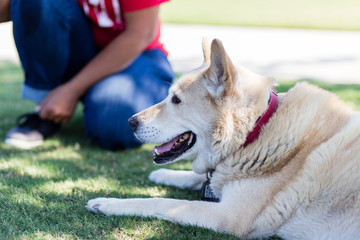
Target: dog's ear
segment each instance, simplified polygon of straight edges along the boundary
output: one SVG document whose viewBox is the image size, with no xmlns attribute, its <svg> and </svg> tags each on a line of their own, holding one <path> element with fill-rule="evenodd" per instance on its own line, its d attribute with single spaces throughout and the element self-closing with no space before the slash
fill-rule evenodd
<svg viewBox="0 0 360 240">
<path fill-rule="evenodd" d="M 209 64 L 210 64 L 210 45 L 207 37 L 203 37 L 202 40 L 202 47 L 204 59 L 204 63 Z"/>
<path fill-rule="evenodd" d="M 205 72 L 205 76 L 208 80 L 208 85 L 209 91 L 212 96 L 217 98 L 226 96 L 228 91 L 234 86 L 235 81 L 237 77 L 237 73 L 235 67 L 228 56 L 220 40 L 214 39 L 211 44 L 210 65 L 209 69 Z"/>
</svg>

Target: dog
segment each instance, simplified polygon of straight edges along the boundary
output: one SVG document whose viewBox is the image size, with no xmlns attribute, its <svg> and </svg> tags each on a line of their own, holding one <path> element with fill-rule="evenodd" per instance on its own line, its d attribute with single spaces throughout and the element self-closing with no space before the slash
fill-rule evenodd
<svg viewBox="0 0 360 240">
<path fill-rule="evenodd" d="M 204 199 L 209 201 L 191 201 L 161 198 L 135 199 L 99 198 L 88 201 L 87 210 L 108 215 L 133 215 L 147 217 L 154 217 L 185 225 L 193 225 L 235 235 L 242 238 L 264 238 L 275 235 L 285 239 L 327 239 L 360 239 L 360 115 L 340 100 L 334 94 L 305 82 L 298 83 L 286 93 L 279 94 L 272 88 L 276 83 L 274 79 L 260 76 L 232 63 L 220 41 L 216 39 L 210 44 L 203 40 L 204 62 L 202 66 L 183 75 L 170 88 L 168 97 L 164 101 L 130 117 L 129 123 L 138 139 L 156 144 L 153 154 L 155 164 L 165 164 L 185 159 L 193 159 L 192 171 L 182 171 L 159 169 L 150 174 L 149 179 L 156 183 L 174 186 L 184 189 L 203 189 Z"/>
</svg>

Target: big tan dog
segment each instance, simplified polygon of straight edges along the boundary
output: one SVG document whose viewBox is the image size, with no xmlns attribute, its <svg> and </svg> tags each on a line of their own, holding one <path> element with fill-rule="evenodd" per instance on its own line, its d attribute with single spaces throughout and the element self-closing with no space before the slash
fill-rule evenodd
<svg viewBox="0 0 360 240">
<path fill-rule="evenodd" d="M 231 233 L 243 238 L 258 238 L 277 235 L 285 239 L 327 239 L 360 239 L 360 115 L 352 110 L 333 94 L 306 83 L 299 83 L 287 93 L 277 96 L 272 87 L 274 80 L 254 74 L 243 68 L 234 66 L 219 40 L 214 40 L 211 45 L 211 52 L 206 43 L 203 43 L 205 61 L 202 66 L 182 76 L 171 88 L 168 96 L 164 101 L 133 116 L 129 121 L 137 137 L 142 141 L 162 144 L 154 149 L 154 163 L 163 164 L 193 158 L 193 171 L 178 171 L 162 169 L 152 172 L 149 178 L 154 182 L 183 188 L 200 189 L 207 178 L 207 174 L 210 179 L 210 185 L 205 187 L 205 197 L 212 201 L 190 201 L 160 198 L 140 199 L 128 199 L 100 198 L 89 201 L 87 207 L 90 211 L 103 213 L 107 215 L 131 215 L 155 217 L 186 225 L 195 225 L 221 232 Z"/>
</svg>

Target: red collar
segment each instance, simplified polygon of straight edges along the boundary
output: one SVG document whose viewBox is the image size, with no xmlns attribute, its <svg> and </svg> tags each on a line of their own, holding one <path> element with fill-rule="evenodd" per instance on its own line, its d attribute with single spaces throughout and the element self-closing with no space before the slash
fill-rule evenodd
<svg viewBox="0 0 360 240">
<path fill-rule="evenodd" d="M 241 147 L 245 147 L 249 144 L 255 141 L 259 136 L 262 128 L 269 120 L 276 110 L 278 105 L 278 99 L 276 90 L 272 88 L 271 91 L 270 97 L 267 110 L 259 117 L 252 131 L 248 134 L 245 143 Z"/>
</svg>

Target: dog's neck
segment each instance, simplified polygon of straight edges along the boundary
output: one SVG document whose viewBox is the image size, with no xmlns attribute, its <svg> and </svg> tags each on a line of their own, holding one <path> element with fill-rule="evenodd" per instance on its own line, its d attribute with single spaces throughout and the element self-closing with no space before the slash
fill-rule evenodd
<svg viewBox="0 0 360 240">
<path fill-rule="evenodd" d="M 277 109 L 278 105 L 278 97 L 277 92 L 276 90 L 272 88 L 270 94 L 270 96 L 268 102 L 268 106 L 266 110 L 263 113 L 257 120 L 253 128 L 248 134 L 245 141 L 241 146 L 241 148 L 245 148 L 248 144 L 252 143 L 257 140 L 257 139 L 260 135 L 262 127 L 263 127 L 267 124 L 269 120 L 273 115 Z M 212 172 L 216 169 L 210 169 L 207 171 L 207 175 L 212 175 Z"/>
<path fill-rule="evenodd" d="M 256 123 L 251 132 L 247 135 L 245 143 L 241 146 L 244 148 L 249 144 L 255 141 L 259 136 L 262 128 L 269 120 L 276 110 L 278 105 L 278 99 L 276 90 L 272 88 L 271 90 L 270 97 L 268 103 L 268 107 L 266 111 L 260 116 L 256 122 Z"/>
</svg>

